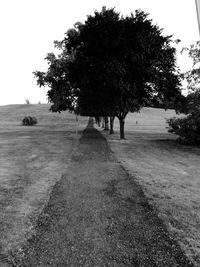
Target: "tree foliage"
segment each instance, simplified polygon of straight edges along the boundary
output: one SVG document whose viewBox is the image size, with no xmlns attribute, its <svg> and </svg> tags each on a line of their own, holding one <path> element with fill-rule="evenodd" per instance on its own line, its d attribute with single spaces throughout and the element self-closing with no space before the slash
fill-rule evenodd
<svg viewBox="0 0 200 267">
<path fill-rule="evenodd" d="M 86 115 L 97 116 L 107 116 L 118 117 L 120 124 L 120 137 L 124 138 L 124 128 L 125 118 L 128 112 L 137 112 L 144 106 L 154 99 L 164 102 L 173 100 L 180 97 L 180 83 L 179 78 L 176 72 L 175 48 L 171 47 L 172 37 L 163 35 L 162 30 L 149 19 L 147 14 L 140 10 L 136 10 L 135 13 L 129 16 L 123 17 L 114 8 L 108 9 L 104 7 L 100 12 L 95 11 L 93 15 L 88 16 L 84 24 L 76 23 L 72 29 L 68 30 L 63 41 L 54 43 L 62 51 L 57 59 L 52 53 L 48 55 L 49 68 L 46 73 L 38 72 L 34 72 L 40 86 L 49 85 L 50 89 L 48 92 L 49 101 L 53 103 L 52 110 L 59 111 L 67 109 L 74 110 L 74 101 L 76 101 L 76 111 Z"/>
<path fill-rule="evenodd" d="M 49 66 L 47 72 L 35 71 L 34 74 L 37 79 L 37 83 L 40 87 L 43 86 L 47 86 L 50 88 L 47 93 L 48 99 L 51 104 L 52 104 L 50 109 L 55 112 L 59 112 L 67 110 L 72 111 L 74 110 L 74 103 L 75 99 L 74 97 L 75 95 L 72 87 L 69 81 L 68 76 L 68 58 L 67 58 L 62 54 L 57 57 L 52 53 L 48 53 L 45 59 L 47 60 Z"/>
<path fill-rule="evenodd" d="M 178 135 L 179 136 L 178 140 L 185 144 L 200 144 L 200 113 L 192 113 L 187 116 L 188 117 L 180 118 L 171 118 L 168 120 L 167 121 L 169 125 L 169 130 L 167 130 L 171 133 L 174 133 Z"/>
<path fill-rule="evenodd" d="M 193 63 L 192 69 L 182 74 L 182 78 L 187 80 L 187 86 L 188 90 L 190 93 L 200 89 L 200 50 L 200 41 L 199 41 L 195 43 L 197 44 L 193 44 L 189 47 L 185 47 L 182 49 L 182 53 L 185 52 L 187 52 L 190 58 L 192 59 Z"/>
<path fill-rule="evenodd" d="M 192 69 L 182 74 L 182 78 L 187 80 L 189 94 L 185 98 L 184 102 L 185 106 L 182 106 L 182 111 L 188 115 L 183 118 L 172 118 L 167 121 L 169 125 L 169 132 L 177 134 L 179 136 L 178 140 L 182 141 L 183 143 L 192 144 L 200 144 L 200 87 L 199 89 L 200 81 L 200 42 L 198 42 L 194 45 L 192 45 L 188 48 L 184 48 L 183 51 L 187 51 L 189 55 L 193 61 L 193 65 Z"/>
</svg>

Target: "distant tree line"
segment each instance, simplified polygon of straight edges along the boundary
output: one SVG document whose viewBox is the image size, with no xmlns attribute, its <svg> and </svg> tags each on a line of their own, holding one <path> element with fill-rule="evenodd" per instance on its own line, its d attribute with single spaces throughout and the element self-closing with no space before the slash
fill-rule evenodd
<svg viewBox="0 0 200 267">
<path fill-rule="evenodd" d="M 120 130 L 120 138 L 125 139 L 124 127 L 126 115 L 130 112 L 137 112 L 144 106 L 160 103 L 167 108 L 171 105 L 175 106 L 181 100 L 180 77 L 177 70 L 175 53 L 176 51 L 172 44 L 173 43 L 172 36 L 164 36 L 160 28 L 152 23 L 147 14 L 140 10 L 136 10 L 135 13 L 124 17 L 113 8 L 108 9 L 104 6 L 100 12 L 95 11 L 93 15 L 89 15 L 84 23 L 76 23 L 73 28 L 69 29 L 65 35 L 63 40 L 54 42 L 56 47 L 60 52 L 58 56 L 50 52 L 46 58 L 49 66 L 47 72 L 35 71 L 34 73 L 39 86 L 49 86 L 48 97 L 53 112 L 59 112 L 67 110 L 74 112 L 77 114 L 96 117 L 97 121 L 99 117 L 104 118 L 107 126 L 109 117 L 112 133 L 113 131 L 113 122 L 115 117 L 119 118 Z"/>
</svg>

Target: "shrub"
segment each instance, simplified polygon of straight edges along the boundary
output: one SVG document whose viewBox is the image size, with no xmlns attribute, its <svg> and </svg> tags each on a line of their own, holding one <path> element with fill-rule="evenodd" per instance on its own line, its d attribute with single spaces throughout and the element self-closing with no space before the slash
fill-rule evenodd
<svg viewBox="0 0 200 267">
<path fill-rule="evenodd" d="M 168 130 L 171 134 L 172 133 L 179 135 L 179 136 L 178 140 L 184 143 L 191 144 L 200 144 L 200 112 L 190 113 L 187 117 L 181 118 L 176 118 L 174 117 L 167 120 L 168 126 L 169 124 Z"/>
<path fill-rule="evenodd" d="M 32 126 L 37 124 L 37 119 L 35 117 L 27 116 L 23 118 L 25 119 L 22 120 L 22 125 L 27 126 Z"/>
</svg>

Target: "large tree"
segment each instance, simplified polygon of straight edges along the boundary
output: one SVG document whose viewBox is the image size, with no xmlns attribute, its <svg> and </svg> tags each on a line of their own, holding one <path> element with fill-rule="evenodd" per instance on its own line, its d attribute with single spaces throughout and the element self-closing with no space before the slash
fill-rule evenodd
<svg viewBox="0 0 200 267">
<path fill-rule="evenodd" d="M 180 96 L 179 81 L 176 71 L 175 49 L 169 45 L 172 41 L 171 36 L 163 36 L 161 30 L 148 19 L 148 15 L 141 11 L 137 10 L 134 15 L 127 17 L 123 17 L 113 9 L 109 9 L 103 8 L 101 12 L 95 12 L 93 16 L 88 16 L 86 22 L 75 29 L 76 33 L 72 36 L 67 35 L 64 40 L 65 46 L 68 51 L 76 51 L 75 59 L 71 64 L 70 72 L 72 76 L 71 82 L 76 86 L 80 88 L 79 103 L 80 106 L 87 105 L 86 109 L 90 109 L 91 113 L 97 110 L 107 113 L 112 116 L 117 116 L 120 123 L 120 138 L 124 139 L 124 128 L 125 118 L 128 112 L 137 112 L 153 98 L 159 99 L 163 101 L 168 101 Z"/>
<path fill-rule="evenodd" d="M 79 111 L 83 114 L 105 116 L 118 117 L 120 124 L 120 138 L 125 139 L 124 126 L 126 115 L 130 112 L 136 112 L 155 98 L 161 100 L 162 102 L 177 98 L 180 94 L 180 83 L 176 71 L 175 48 L 171 47 L 172 36 L 163 36 L 162 30 L 149 19 L 147 14 L 139 10 L 127 17 L 123 17 L 112 8 L 107 10 L 104 6 L 100 12 L 95 11 L 93 16 L 88 16 L 84 24 L 75 24 L 74 28 L 67 32 L 64 39 L 58 44 L 62 50 L 62 55 L 58 60 L 64 59 L 67 70 L 66 80 L 68 85 L 75 91 Z M 59 90 L 55 89 L 59 95 Z M 38 72 L 35 76 L 39 77 Z M 50 92 L 55 90 L 51 88 Z"/>
</svg>

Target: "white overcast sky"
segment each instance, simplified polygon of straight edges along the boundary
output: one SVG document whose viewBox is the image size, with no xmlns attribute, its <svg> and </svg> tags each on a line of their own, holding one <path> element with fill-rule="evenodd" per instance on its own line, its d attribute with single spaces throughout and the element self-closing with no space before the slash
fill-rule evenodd
<svg viewBox="0 0 200 267">
<path fill-rule="evenodd" d="M 181 39 L 181 46 L 187 46 L 197 41 L 199 37 L 195 3 L 195 0 L 97 0 L 70 0 L 0 0 L 0 29 L 1 33 L 0 50 L 0 79 L 0 105 L 19 103 L 25 103 L 25 99 L 29 99 L 31 103 L 47 102 L 46 95 L 47 89 L 38 87 L 34 78 L 32 72 L 36 70 L 46 70 L 46 65 L 44 58 L 48 52 L 54 51 L 53 40 L 62 40 L 66 31 L 73 26 L 75 22 L 79 21 L 84 22 L 88 14 L 92 14 L 95 9 L 100 10 L 102 6 L 113 7 L 123 15 L 127 15 L 139 8 L 146 12 L 150 13 L 149 17 L 162 28 L 164 29 L 164 34 L 174 34 L 175 39 Z M 179 64 L 182 69 L 189 67 L 188 62 L 183 58 L 179 58 Z"/>
</svg>

